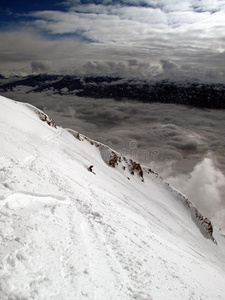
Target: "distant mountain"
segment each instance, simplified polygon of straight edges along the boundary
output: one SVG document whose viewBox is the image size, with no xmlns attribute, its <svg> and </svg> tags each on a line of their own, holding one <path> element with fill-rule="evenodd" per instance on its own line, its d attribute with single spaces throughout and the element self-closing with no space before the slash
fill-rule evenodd
<svg viewBox="0 0 225 300">
<path fill-rule="evenodd" d="M 105 98 L 112 98 L 118 101 L 129 100 L 139 101 L 148 103 L 155 102 L 182 104 L 202 108 L 225 109 L 225 85 L 221 84 L 209 84 L 185 82 L 183 83 L 178 83 L 167 81 L 153 82 L 129 80 L 117 77 L 85 77 L 53 75 L 41 74 L 39 75 L 31 75 L 12 82 L 0 85 L 0 92 L 11 91 L 18 86 L 25 86 L 30 88 L 27 92 L 39 92 L 51 90 L 55 93 L 63 95 L 68 94 L 73 94 L 82 97 Z"/>
<path fill-rule="evenodd" d="M 82 300 L 86 299 L 111 300 L 115 299 L 126 300 L 164 299 L 168 300 L 181 299 L 202 299 L 206 300 L 223 299 L 225 292 L 225 240 L 218 229 L 182 194 L 177 191 L 153 171 L 114 151 L 108 147 L 75 131 L 58 127 L 51 118 L 42 111 L 31 105 L 14 101 L 0 96 L 0 222 L 0 267 L 0 299 L 37 299 Z M 88 170 L 89 165 L 93 165 L 94 174 Z"/>
</svg>

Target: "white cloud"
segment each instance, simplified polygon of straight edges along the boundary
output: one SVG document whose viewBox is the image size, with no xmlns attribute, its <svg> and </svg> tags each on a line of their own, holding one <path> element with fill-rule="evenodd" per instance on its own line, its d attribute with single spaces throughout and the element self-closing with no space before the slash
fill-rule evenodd
<svg viewBox="0 0 225 300">
<path fill-rule="evenodd" d="M 164 72 L 168 74 L 177 73 L 179 69 L 178 65 L 171 61 L 167 60 L 161 60 L 162 67 Z"/>
<path fill-rule="evenodd" d="M 31 63 L 32 71 L 35 72 L 41 73 L 47 71 L 49 68 L 47 64 L 43 62 L 39 61 L 32 61 Z"/>
<path fill-rule="evenodd" d="M 104 74 L 107 75 L 111 75 L 123 77 L 144 78 L 149 74 L 154 74 L 155 69 L 154 65 L 153 67 L 148 63 L 143 63 L 136 59 L 132 59 L 134 60 L 130 60 L 122 62 L 114 62 L 90 61 L 84 65 L 84 69 L 85 73 L 93 75 L 100 75 Z"/>
<path fill-rule="evenodd" d="M 194 9 L 200 12 L 205 11 L 209 11 L 214 12 L 220 10 L 225 9 L 225 4 L 223 0 L 195 0 L 194 2 L 193 0 L 193 5 Z"/>
<path fill-rule="evenodd" d="M 195 77 L 207 77 L 216 80 L 223 80 L 225 64 L 223 57 L 225 52 L 224 35 L 225 19 L 224 0 L 206 1 L 185 0 L 181 2 L 177 0 L 145 1 L 123 1 L 101 1 L 88 1 L 88 5 L 83 5 L 81 1 L 67 1 L 68 11 L 41 11 L 28 14 L 31 19 L 27 23 L 30 33 L 23 27 L 20 31 L 19 36 L 25 35 L 18 42 L 17 32 L 2 33 L 4 49 L 0 56 L 8 58 L 4 62 L 6 67 L 9 56 L 13 62 L 18 66 L 32 61 L 45 61 L 56 69 L 71 72 L 81 70 L 84 64 L 83 72 L 91 62 L 96 62 L 93 70 L 97 70 L 96 64 L 107 69 L 109 61 L 115 64 L 117 69 L 124 63 L 130 60 L 135 59 L 146 66 L 138 70 L 148 75 L 155 65 L 155 70 L 160 71 L 161 61 L 173 62 L 177 67 L 170 70 L 170 74 L 186 78 L 193 72 Z M 161 73 L 167 75 L 168 68 L 162 63 Z M 8 55 L 15 48 L 15 55 Z M 145 3 L 148 7 L 139 6 Z M 146 68 L 149 64 L 152 68 Z M 201 11 L 197 8 L 201 6 Z"/>
<path fill-rule="evenodd" d="M 167 178 L 168 181 L 188 196 L 190 200 L 194 202 L 197 207 L 219 227 L 223 227 L 225 229 L 224 219 L 225 215 L 225 204 L 224 200 L 225 190 L 225 177 L 221 171 L 216 167 L 211 157 L 207 157 L 200 162 L 200 163 L 196 165 L 193 171 L 188 175 L 180 175 L 176 177 L 171 177 Z"/>
</svg>

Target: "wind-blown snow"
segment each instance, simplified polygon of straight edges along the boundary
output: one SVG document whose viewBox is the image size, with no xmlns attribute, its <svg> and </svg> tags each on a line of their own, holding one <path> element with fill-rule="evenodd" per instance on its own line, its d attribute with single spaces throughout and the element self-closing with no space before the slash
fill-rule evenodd
<svg viewBox="0 0 225 300">
<path fill-rule="evenodd" d="M 55 126 L 52 120 L 37 109 L 31 106 L 0 97 L 0 241 L 0 299 L 39 299 L 69 300 L 94 299 L 100 300 L 117 299 L 225 299 L 225 239 L 214 226 L 213 236 L 208 234 L 202 216 L 196 220 L 196 209 L 187 199 L 165 183 L 155 174 L 144 168 L 143 178 L 135 171 L 133 176 L 129 170 L 130 164 L 123 158 L 114 168 L 108 164 L 105 155 L 109 149 L 82 136 L 74 137 L 75 133 Z M 90 165 L 94 165 L 95 175 L 86 170 Z"/>
</svg>

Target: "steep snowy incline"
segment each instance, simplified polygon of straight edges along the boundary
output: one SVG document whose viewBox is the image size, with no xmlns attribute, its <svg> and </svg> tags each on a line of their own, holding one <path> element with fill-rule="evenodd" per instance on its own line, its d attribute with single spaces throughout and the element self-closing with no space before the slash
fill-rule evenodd
<svg viewBox="0 0 225 300">
<path fill-rule="evenodd" d="M 0 97 L 0 269 L 0 299 L 32 299 L 77 300 L 88 299 L 92 300 L 159 299 L 225 299 L 225 239 L 215 227 L 212 236 L 205 229 L 204 219 L 195 216 L 197 211 L 187 199 L 170 187 L 154 173 L 127 160 L 120 157 L 107 147 L 82 136 L 72 131 L 57 127 L 51 119 L 35 107 Z M 95 175 L 87 171 L 89 165 L 94 165 Z"/>
</svg>

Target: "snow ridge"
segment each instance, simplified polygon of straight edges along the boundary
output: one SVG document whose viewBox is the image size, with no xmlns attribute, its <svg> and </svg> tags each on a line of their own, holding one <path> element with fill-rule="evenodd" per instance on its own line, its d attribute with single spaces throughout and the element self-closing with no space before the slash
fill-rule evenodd
<svg viewBox="0 0 225 300">
<path fill-rule="evenodd" d="M 99 150 L 102 158 L 104 162 L 108 165 L 121 171 L 121 168 L 124 172 L 127 168 L 131 175 L 135 175 L 140 178 L 143 183 L 144 181 L 144 176 L 151 173 L 155 175 L 155 179 L 157 177 L 162 185 L 168 186 L 169 190 L 174 193 L 178 200 L 182 202 L 186 208 L 190 210 L 191 214 L 193 220 L 200 230 L 204 237 L 209 238 L 217 245 L 217 242 L 213 235 L 213 226 L 211 222 L 208 218 L 204 217 L 191 201 L 183 194 L 179 192 L 174 188 L 160 176 L 155 172 L 152 169 L 142 166 L 138 163 L 134 161 L 130 158 L 129 159 L 117 152 L 113 150 L 109 147 L 103 144 L 93 140 L 83 135 L 76 131 L 69 129 L 65 129 L 70 133 L 77 139 L 81 141 L 87 140 L 91 145 L 97 147 Z M 130 176 L 126 178 L 130 181 Z"/>
</svg>

